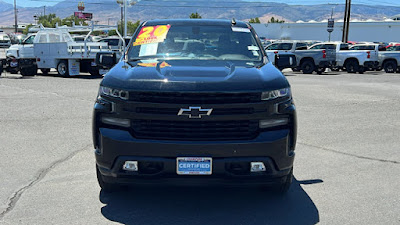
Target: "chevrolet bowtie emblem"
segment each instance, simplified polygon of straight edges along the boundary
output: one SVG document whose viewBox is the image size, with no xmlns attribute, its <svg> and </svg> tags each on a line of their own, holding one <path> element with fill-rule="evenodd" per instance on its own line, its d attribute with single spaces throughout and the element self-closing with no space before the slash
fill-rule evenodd
<svg viewBox="0 0 400 225">
<path fill-rule="evenodd" d="M 190 118 L 202 118 L 202 116 L 208 116 L 212 113 L 213 109 L 203 109 L 200 107 L 189 107 L 188 109 L 182 108 L 179 111 L 177 115 L 180 116 L 187 116 Z"/>
</svg>

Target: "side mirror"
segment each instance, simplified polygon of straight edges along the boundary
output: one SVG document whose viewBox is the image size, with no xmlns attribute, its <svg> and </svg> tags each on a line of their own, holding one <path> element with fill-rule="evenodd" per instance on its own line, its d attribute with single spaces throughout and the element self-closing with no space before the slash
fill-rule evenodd
<svg viewBox="0 0 400 225">
<path fill-rule="evenodd" d="M 96 64 L 101 68 L 105 68 L 109 69 L 113 67 L 117 62 L 116 57 L 116 53 L 110 52 L 100 52 L 96 54 Z"/>
<path fill-rule="evenodd" d="M 281 70 L 285 68 L 291 68 L 296 67 L 296 59 L 295 55 L 287 54 L 285 54 L 281 55 L 277 54 L 275 56 L 275 66 L 279 69 Z"/>
</svg>

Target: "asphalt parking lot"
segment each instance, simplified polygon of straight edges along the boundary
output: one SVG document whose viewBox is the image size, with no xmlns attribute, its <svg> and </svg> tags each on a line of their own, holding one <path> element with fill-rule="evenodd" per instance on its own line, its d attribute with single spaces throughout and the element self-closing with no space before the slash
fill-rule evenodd
<svg viewBox="0 0 400 225">
<path fill-rule="evenodd" d="M 87 75 L 64 79 L 54 74 L 25 78 L 18 75 L 3 74 L 0 78 L 0 151 L 1 158 L 0 171 L 0 224 L 110 224 L 114 222 L 126 224 L 338 224 L 400 224 L 400 153 L 399 149 L 400 139 L 400 74 L 387 74 L 380 72 L 368 72 L 364 74 L 330 73 L 322 75 L 304 75 L 299 73 L 285 72 L 291 84 L 298 112 L 299 127 L 294 174 L 295 182 L 286 196 L 280 197 L 256 188 L 229 188 L 165 187 L 131 188 L 122 192 L 110 194 L 101 192 L 96 180 L 95 165 L 91 136 L 91 112 L 101 78 L 92 78 Z"/>
</svg>

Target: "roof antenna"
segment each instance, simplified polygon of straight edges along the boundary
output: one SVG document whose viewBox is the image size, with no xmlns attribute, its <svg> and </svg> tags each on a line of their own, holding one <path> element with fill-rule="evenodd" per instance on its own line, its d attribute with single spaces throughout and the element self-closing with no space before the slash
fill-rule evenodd
<svg viewBox="0 0 400 225">
<path fill-rule="evenodd" d="M 235 18 L 232 18 L 231 23 L 232 25 L 236 25 L 236 23 Z"/>
</svg>

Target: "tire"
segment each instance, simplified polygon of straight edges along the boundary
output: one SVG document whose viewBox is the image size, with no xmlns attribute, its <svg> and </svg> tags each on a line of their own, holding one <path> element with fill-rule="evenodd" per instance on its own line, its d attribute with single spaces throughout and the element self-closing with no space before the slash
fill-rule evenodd
<svg viewBox="0 0 400 225">
<path fill-rule="evenodd" d="M 96 77 L 100 76 L 100 73 L 98 67 L 92 67 L 92 65 L 89 69 L 89 74 L 90 72 L 91 76 Z"/>
<path fill-rule="evenodd" d="M 69 77 L 68 64 L 69 63 L 65 60 L 63 60 L 59 62 L 57 66 L 57 70 L 58 74 L 64 77 Z"/>
<path fill-rule="evenodd" d="M 101 189 L 105 192 L 114 192 L 119 190 L 120 188 L 120 186 L 118 184 L 106 183 L 103 178 L 103 176 L 100 172 L 97 165 L 96 166 L 96 172 L 98 183 Z"/>
<path fill-rule="evenodd" d="M 45 69 L 40 69 L 43 75 L 48 75 L 48 74 L 50 71 L 51 70 L 47 68 Z"/>
<path fill-rule="evenodd" d="M 397 71 L 397 63 L 394 61 L 388 61 L 384 63 L 383 67 L 386 73 L 393 73 Z"/>
<path fill-rule="evenodd" d="M 346 62 L 345 66 L 348 73 L 355 73 L 359 71 L 359 65 L 357 61 L 353 59 L 351 60 L 350 60 L 347 62 Z"/>
<path fill-rule="evenodd" d="M 37 67 L 35 66 L 31 66 L 29 67 L 21 68 L 20 70 L 20 74 L 23 76 L 33 76 L 37 74 Z"/>
<path fill-rule="evenodd" d="M 326 67 L 320 67 L 316 69 L 317 74 L 321 75 L 324 71 L 325 73 Z"/>
<path fill-rule="evenodd" d="M 301 71 L 302 69 L 303 74 L 312 74 L 315 69 L 315 65 L 313 61 L 311 60 L 304 60 L 306 61 L 302 62 L 301 67 Z"/>
<path fill-rule="evenodd" d="M 287 193 L 290 188 L 291 185 L 293 181 L 293 166 L 290 172 L 286 177 L 285 181 L 277 186 L 276 191 L 279 194 L 283 195 Z"/>
</svg>

